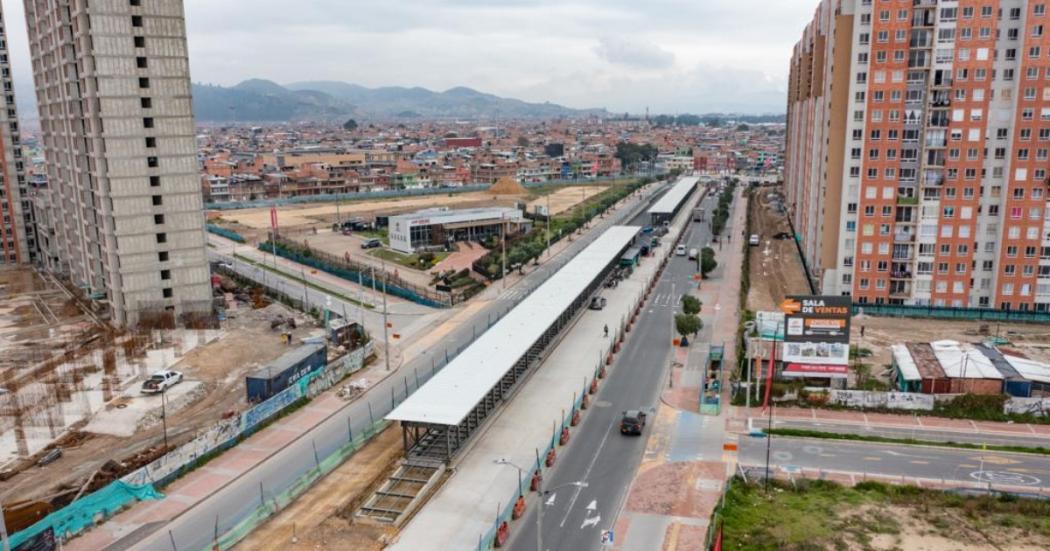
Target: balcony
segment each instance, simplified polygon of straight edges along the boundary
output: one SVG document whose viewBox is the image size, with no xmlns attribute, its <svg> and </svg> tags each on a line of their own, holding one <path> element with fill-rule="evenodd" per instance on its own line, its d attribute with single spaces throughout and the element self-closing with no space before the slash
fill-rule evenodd
<svg viewBox="0 0 1050 551">
<path fill-rule="evenodd" d="M 894 271 L 890 273 L 890 279 L 911 279 L 913 276 L 912 272 L 908 271 Z"/>
<path fill-rule="evenodd" d="M 898 232 L 894 234 L 894 242 L 899 243 L 912 243 L 915 238 L 915 234 L 912 232 Z"/>
<path fill-rule="evenodd" d="M 914 206 L 918 205 L 919 201 L 919 197 L 911 197 L 897 196 L 897 205 L 904 206 Z"/>
</svg>

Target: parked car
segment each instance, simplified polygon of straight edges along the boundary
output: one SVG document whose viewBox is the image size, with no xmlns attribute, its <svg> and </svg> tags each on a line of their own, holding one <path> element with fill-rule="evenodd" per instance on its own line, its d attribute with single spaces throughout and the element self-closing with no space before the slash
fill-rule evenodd
<svg viewBox="0 0 1050 551">
<path fill-rule="evenodd" d="M 685 256 L 686 254 L 686 249 L 684 245 L 678 245 L 675 250 L 676 257 L 677 256 Z"/>
<path fill-rule="evenodd" d="M 644 429 L 646 421 L 646 414 L 639 410 L 628 410 L 623 412 L 620 427 L 621 434 L 637 435 L 641 435 Z"/>
<path fill-rule="evenodd" d="M 689 250 L 688 260 L 695 260 L 697 259 L 699 254 L 697 248 L 693 248 Z"/>
<path fill-rule="evenodd" d="M 605 307 L 607 303 L 607 298 L 599 296 L 595 296 L 590 299 L 589 309 L 594 310 L 601 310 Z"/>
<path fill-rule="evenodd" d="M 760 243 L 760 239 L 758 234 L 752 234 L 749 239 L 749 245 L 752 246 L 758 246 Z"/>
<path fill-rule="evenodd" d="M 377 248 L 381 246 L 382 244 L 381 240 L 377 238 L 370 238 L 362 241 L 361 248 L 366 249 Z"/>
<path fill-rule="evenodd" d="M 183 377 L 181 372 L 169 370 L 155 372 L 151 377 L 142 383 L 141 392 L 147 394 L 152 394 L 161 393 L 182 381 Z"/>
</svg>

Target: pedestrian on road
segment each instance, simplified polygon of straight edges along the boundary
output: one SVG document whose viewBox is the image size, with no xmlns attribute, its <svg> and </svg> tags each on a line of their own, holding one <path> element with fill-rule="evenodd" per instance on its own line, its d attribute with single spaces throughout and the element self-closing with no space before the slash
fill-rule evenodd
<svg viewBox="0 0 1050 551">
<path fill-rule="evenodd" d="M 609 335 L 609 330 L 607 324 L 604 327 L 604 336 L 607 338 Z"/>
</svg>

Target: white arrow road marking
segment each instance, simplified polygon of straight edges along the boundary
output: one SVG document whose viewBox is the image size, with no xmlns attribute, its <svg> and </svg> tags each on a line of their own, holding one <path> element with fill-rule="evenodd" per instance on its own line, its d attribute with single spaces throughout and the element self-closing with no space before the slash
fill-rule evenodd
<svg viewBox="0 0 1050 551">
<path fill-rule="evenodd" d="M 556 493 L 552 493 L 548 499 L 545 504 L 547 506 L 553 506 L 555 503 Z"/>
<path fill-rule="evenodd" d="M 614 420 L 610 425 L 605 434 L 600 444 L 596 450 L 580 482 L 586 482 L 596 462 L 600 455 L 609 436 L 615 427 L 616 421 Z M 582 485 L 577 485 L 559 527 L 564 527 L 568 517 L 572 511 L 572 508 L 583 487 Z"/>
<path fill-rule="evenodd" d="M 597 506 L 596 505 L 596 500 L 592 500 L 588 505 L 586 508 L 589 512 L 590 511 L 596 510 Z"/>
<path fill-rule="evenodd" d="M 581 529 L 587 528 L 589 526 L 597 526 L 597 525 L 601 518 L 600 515 L 598 515 L 592 518 L 586 518 L 581 525 Z"/>
</svg>

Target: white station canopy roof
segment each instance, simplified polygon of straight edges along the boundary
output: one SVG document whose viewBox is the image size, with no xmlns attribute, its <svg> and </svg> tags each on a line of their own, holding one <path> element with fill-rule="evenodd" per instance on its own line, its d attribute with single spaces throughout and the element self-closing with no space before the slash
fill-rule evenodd
<svg viewBox="0 0 1050 551">
<path fill-rule="evenodd" d="M 614 226 L 607 230 L 456 357 L 441 371 L 386 416 L 387 420 L 457 426 L 513 366 L 542 336 L 609 263 L 619 258 L 621 252 L 639 232 L 640 228 L 633 226 Z"/>
<path fill-rule="evenodd" d="M 676 182 L 674 186 L 659 199 L 648 211 L 649 214 L 669 214 L 674 212 L 685 198 L 695 189 L 699 181 L 699 177 L 682 177 Z"/>
</svg>

